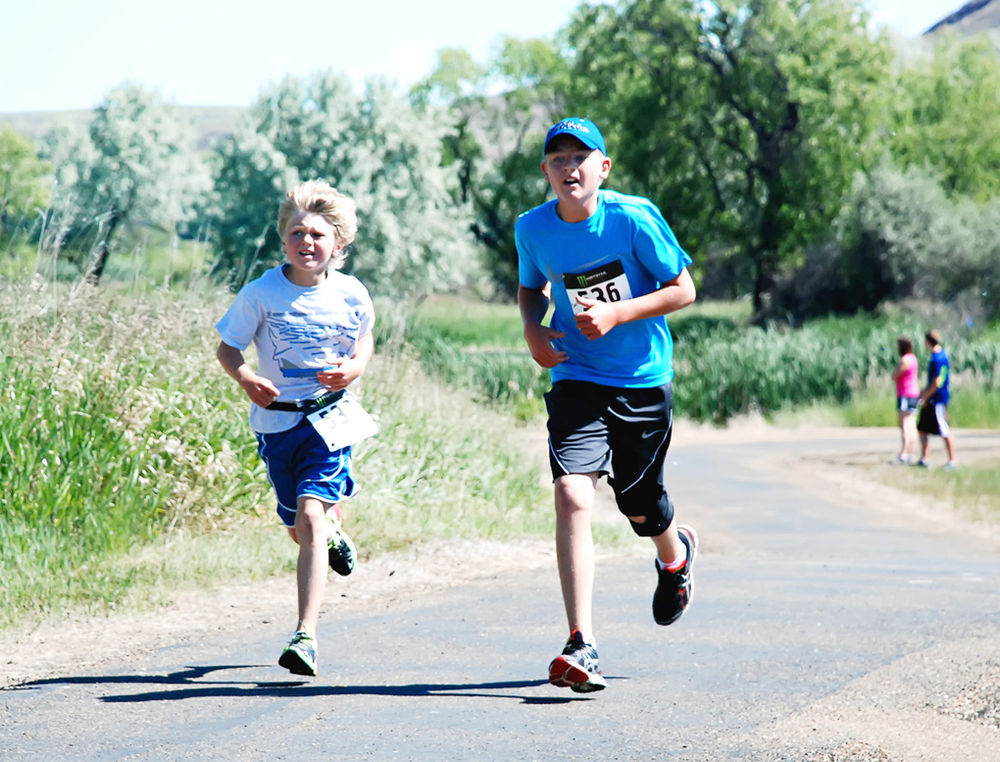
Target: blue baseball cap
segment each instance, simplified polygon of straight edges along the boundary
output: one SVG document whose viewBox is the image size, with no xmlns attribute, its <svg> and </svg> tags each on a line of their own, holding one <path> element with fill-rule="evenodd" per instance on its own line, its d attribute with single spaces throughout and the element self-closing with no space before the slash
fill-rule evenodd
<svg viewBox="0 0 1000 762">
<path fill-rule="evenodd" d="M 551 126 L 547 133 L 543 153 L 548 153 L 549 145 L 553 139 L 560 135 L 570 135 L 576 138 L 589 148 L 598 150 L 606 154 L 605 142 L 600 131 L 592 121 L 579 117 L 568 117 Z"/>
</svg>

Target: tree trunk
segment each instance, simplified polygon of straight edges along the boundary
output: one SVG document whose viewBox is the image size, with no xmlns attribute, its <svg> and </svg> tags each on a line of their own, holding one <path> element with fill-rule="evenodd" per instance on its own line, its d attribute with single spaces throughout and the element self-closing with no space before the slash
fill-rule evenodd
<svg viewBox="0 0 1000 762">
<path fill-rule="evenodd" d="M 86 282 L 92 285 L 98 285 L 104 273 L 110 254 L 110 242 L 115 231 L 123 216 L 117 206 L 112 206 L 108 215 L 106 230 L 100 242 L 96 256 L 92 265 L 85 277 Z"/>
</svg>

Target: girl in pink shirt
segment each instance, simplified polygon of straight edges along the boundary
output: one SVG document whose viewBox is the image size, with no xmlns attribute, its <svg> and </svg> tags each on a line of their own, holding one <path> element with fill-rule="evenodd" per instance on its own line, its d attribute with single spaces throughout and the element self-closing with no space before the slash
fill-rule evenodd
<svg viewBox="0 0 1000 762">
<path fill-rule="evenodd" d="M 892 373 L 892 377 L 896 385 L 897 402 L 896 406 L 901 434 L 901 450 L 892 464 L 907 464 L 911 462 L 911 454 L 917 438 L 915 418 L 920 396 L 920 389 L 918 381 L 918 362 L 913 350 L 913 343 L 908 337 L 902 336 L 897 339 L 898 351 L 900 358 Z"/>
</svg>

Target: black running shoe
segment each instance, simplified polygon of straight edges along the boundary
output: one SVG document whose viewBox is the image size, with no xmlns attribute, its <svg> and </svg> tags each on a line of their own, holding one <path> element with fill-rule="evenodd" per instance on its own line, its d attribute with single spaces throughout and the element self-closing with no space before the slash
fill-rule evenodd
<svg viewBox="0 0 1000 762">
<path fill-rule="evenodd" d="M 314 638 L 303 631 L 296 631 L 289 644 L 284 650 L 278 660 L 278 664 L 294 674 L 312 676 L 317 675 L 317 646 Z"/>
<path fill-rule="evenodd" d="M 329 566 L 337 573 L 342 576 L 347 576 L 353 571 L 356 561 L 356 549 L 351 539 L 343 530 L 340 523 L 332 512 L 328 512 L 327 517 L 332 526 L 332 533 L 328 541 L 328 556 Z"/>
<path fill-rule="evenodd" d="M 666 626 L 671 624 L 679 618 L 691 601 L 693 586 L 693 565 L 697 552 L 698 538 L 694 529 L 687 525 L 679 525 L 678 536 L 687 548 L 687 558 L 684 565 L 678 570 L 674 572 L 663 570 L 655 563 L 659 579 L 652 603 L 653 616 L 657 624 Z"/>
<path fill-rule="evenodd" d="M 601 673 L 597 651 L 593 645 L 585 643 L 579 631 L 574 631 L 564 647 L 562 654 L 554 659 L 549 666 L 549 682 L 558 687 L 569 687 L 572 691 L 584 693 L 603 690 L 607 684 Z"/>
</svg>

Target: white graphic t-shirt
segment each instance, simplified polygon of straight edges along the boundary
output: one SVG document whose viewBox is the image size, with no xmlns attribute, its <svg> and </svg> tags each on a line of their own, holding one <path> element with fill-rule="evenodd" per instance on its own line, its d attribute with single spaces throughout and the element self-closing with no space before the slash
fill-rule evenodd
<svg viewBox="0 0 1000 762">
<path fill-rule="evenodd" d="M 318 382 L 316 372 L 329 366 L 335 358 L 353 356 L 358 339 L 371 332 L 375 320 L 373 304 L 368 291 L 357 278 L 332 270 L 318 286 L 302 287 L 294 284 L 284 275 L 283 266 L 276 266 L 242 289 L 216 327 L 223 342 L 243 352 L 253 342 L 258 356 L 258 374 L 267 378 L 279 389 L 279 401 L 297 401 L 315 398 L 329 391 Z M 255 432 L 270 433 L 287 430 L 297 424 L 303 414 L 296 412 L 267 410 L 251 403 L 250 425 Z"/>
</svg>

